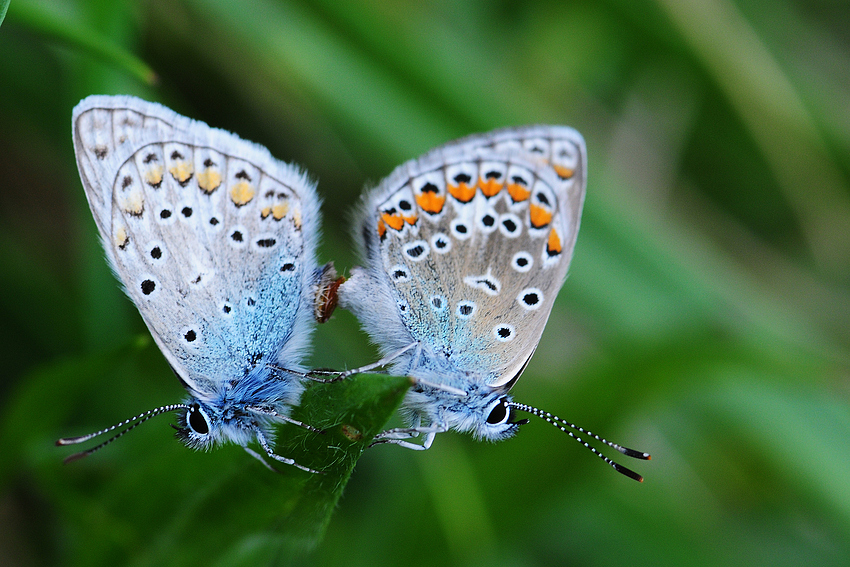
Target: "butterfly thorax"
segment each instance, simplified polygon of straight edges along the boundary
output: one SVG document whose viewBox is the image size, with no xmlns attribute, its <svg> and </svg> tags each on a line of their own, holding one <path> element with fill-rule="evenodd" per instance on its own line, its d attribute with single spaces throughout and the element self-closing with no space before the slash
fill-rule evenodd
<svg viewBox="0 0 850 567">
<path fill-rule="evenodd" d="M 279 421 L 275 416 L 288 416 L 290 407 L 298 403 L 303 387 L 294 376 L 261 363 L 247 371 L 244 376 L 221 383 L 216 392 L 203 394 L 195 393 L 185 402 L 191 409 L 178 415 L 178 438 L 192 448 L 206 450 L 223 443 L 231 442 L 243 446 L 255 440 L 259 430 L 270 442 L 274 437 L 274 424 Z"/>
</svg>

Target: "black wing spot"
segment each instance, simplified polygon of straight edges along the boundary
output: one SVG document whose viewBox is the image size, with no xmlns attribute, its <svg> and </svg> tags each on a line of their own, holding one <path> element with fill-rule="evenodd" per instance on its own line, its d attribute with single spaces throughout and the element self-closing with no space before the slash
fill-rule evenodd
<svg viewBox="0 0 850 567">
<path fill-rule="evenodd" d="M 417 245 L 406 250 L 406 254 L 412 258 L 417 258 L 423 254 L 425 250 L 422 245 Z"/>
<path fill-rule="evenodd" d="M 538 294 L 535 292 L 529 292 L 523 295 L 522 301 L 528 306 L 533 306 L 538 304 L 540 300 Z"/>
</svg>

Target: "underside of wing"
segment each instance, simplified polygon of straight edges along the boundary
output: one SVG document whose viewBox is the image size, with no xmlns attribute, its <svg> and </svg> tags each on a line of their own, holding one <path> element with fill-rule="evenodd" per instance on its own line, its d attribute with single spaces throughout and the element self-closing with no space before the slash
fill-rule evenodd
<svg viewBox="0 0 850 567">
<path fill-rule="evenodd" d="M 216 384 L 243 376 L 248 368 L 260 361 L 285 362 L 292 368 L 309 336 L 312 316 L 311 289 L 316 273 L 315 249 L 318 237 L 318 200 L 313 186 L 298 169 L 273 159 L 267 150 L 231 134 L 181 116 L 161 106 L 130 97 L 88 97 L 75 110 L 73 119 L 75 151 L 86 193 L 111 264 L 172 366 L 198 394 L 213 392 Z"/>
<path fill-rule="evenodd" d="M 391 175 L 367 196 L 361 227 L 372 281 L 382 282 L 392 297 L 394 311 L 404 329 L 424 347 L 423 364 L 432 364 L 438 372 L 441 364 L 454 370 L 479 375 L 491 386 L 503 386 L 520 371 L 536 346 L 568 268 L 576 238 L 584 193 L 584 143 L 572 128 L 535 126 L 473 136 L 437 149 L 396 169 Z M 372 334 L 381 342 L 380 332 Z"/>
</svg>

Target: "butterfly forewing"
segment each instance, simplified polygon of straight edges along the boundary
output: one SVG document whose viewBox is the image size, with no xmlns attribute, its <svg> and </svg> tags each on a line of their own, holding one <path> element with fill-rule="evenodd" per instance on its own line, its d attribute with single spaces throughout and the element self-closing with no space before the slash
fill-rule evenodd
<svg viewBox="0 0 850 567">
<path fill-rule="evenodd" d="M 89 97 L 74 112 L 75 149 L 86 192 L 111 263 L 172 366 L 199 393 L 214 391 L 210 384 L 240 376 L 257 361 L 285 359 L 292 368 L 309 334 L 310 286 L 314 276 L 316 235 L 301 228 L 318 224 L 318 201 L 312 186 L 299 171 L 272 158 L 266 150 L 226 132 L 186 119 L 159 105 L 121 97 Z"/>
</svg>

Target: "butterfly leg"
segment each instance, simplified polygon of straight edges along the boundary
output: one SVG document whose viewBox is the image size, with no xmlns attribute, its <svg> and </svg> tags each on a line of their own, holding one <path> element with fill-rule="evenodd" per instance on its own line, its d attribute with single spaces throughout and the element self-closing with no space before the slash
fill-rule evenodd
<svg viewBox="0 0 850 567">
<path fill-rule="evenodd" d="M 242 447 L 247 453 L 255 458 L 263 464 L 268 469 L 273 472 L 280 472 L 270 465 L 260 454 L 253 450 L 248 447 Z"/>
<path fill-rule="evenodd" d="M 404 353 L 413 348 L 418 346 L 419 342 L 414 342 L 392 353 L 374 363 L 357 368 L 344 371 L 320 370 L 314 370 L 306 373 L 305 377 L 314 381 L 325 383 L 339 381 L 356 374 L 369 372 L 369 371 L 386 366 Z M 331 378 L 323 378 L 327 376 L 331 376 Z"/>
<path fill-rule="evenodd" d="M 303 428 L 313 432 L 321 433 L 325 433 L 325 431 L 311 426 L 307 424 L 278 413 L 275 409 L 258 406 L 246 406 L 245 409 L 257 413 L 274 417 L 280 420 Z"/>
<path fill-rule="evenodd" d="M 442 433 L 447 431 L 446 426 L 438 426 L 418 427 L 408 428 L 397 428 L 384 431 L 376 435 L 375 439 L 369 446 L 385 443 L 395 444 L 409 449 L 418 450 L 426 450 L 430 448 L 434 440 L 437 433 Z M 414 437 L 418 437 L 421 434 L 425 434 L 422 444 L 414 443 L 404 440 Z"/>
<path fill-rule="evenodd" d="M 315 470 L 299 464 L 292 459 L 276 454 L 271 447 L 260 429 L 254 429 L 259 443 L 266 452 L 269 457 L 278 461 L 295 467 L 304 471 L 316 474 L 325 474 L 320 471 Z M 267 467 L 274 469 L 257 454 L 250 450 L 248 451 L 265 463 Z"/>
</svg>

